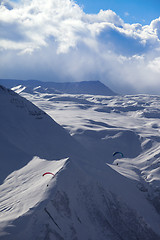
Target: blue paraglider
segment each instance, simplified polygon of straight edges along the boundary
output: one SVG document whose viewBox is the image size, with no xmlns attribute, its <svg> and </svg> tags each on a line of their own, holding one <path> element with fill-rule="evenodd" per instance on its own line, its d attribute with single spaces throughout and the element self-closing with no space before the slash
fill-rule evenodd
<svg viewBox="0 0 160 240">
<path fill-rule="evenodd" d="M 116 152 L 113 153 L 113 156 L 115 156 L 119 154 L 120 155 L 122 156 L 120 157 L 124 157 L 123 153 L 121 152 L 116 151 Z"/>
</svg>

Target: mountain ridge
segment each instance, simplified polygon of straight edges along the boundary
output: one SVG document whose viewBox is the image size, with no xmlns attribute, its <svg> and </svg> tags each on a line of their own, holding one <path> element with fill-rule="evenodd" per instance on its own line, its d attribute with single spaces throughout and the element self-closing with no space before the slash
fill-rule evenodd
<svg viewBox="0 0 160 240">
<path fill-rule="evenodd" d="M 1 84 L 8 88 L 12 88 L 18 85 L 22 85 L 24 86 L 33 88 L 41 86 L 42 87 L 46 88 L 53 89 L 54 92 L 56 90 L 62 93 L 75 94 L 85 94 L 96 95 L 113 96 L 117 95 L 117 94 L 104 84 L 102 82 L 98 81 L 91 81 L 71 82 L 45 82 L 37 80 L 25 80 L 7 79 L 0 79 L 0 84 Z"/>
<path fill-rule="evenodd" d="M 0 135 L 1 147 L 0 145 L 1 156 L 5 164 L 0 163 L 0 182 L 4 180 L 5 176 L 15 168 L 12 160 L 11 162 L 12 156 L 15 161 L 16 169 L 23 166 L 35 156 L 36 156 L 50 160 L 55 159 L 59 159 L 67 157 L 73 153 L 77 147 L 76 142 L 65 129 L 56 122 L 47 114 L 32 103 L 23 97 L 11 90 L 4 87 L 0 85 L 0 110 L 1 114 L 0 123 Z M 66 142 L 63 147 L 63 152 L 61 148 L 62 141 Z M 74 149 L 70 146 L 74 145 Z M 5 169 L 7 170 L 5 173 Z"/>
</svg>

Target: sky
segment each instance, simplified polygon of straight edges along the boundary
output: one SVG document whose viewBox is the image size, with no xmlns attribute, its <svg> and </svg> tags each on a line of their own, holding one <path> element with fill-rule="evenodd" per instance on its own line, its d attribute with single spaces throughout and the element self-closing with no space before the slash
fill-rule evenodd
<svg viewBox="0 0 160 240">
<path fill-rule="evenodd" d="M 132 1 L 126 0 L 77 0 L 76 2 L 81 6 L 86 13 L 93 14 L 93 13 L 97 14 L 101 9 L 105 10 L 110 9 L 115 12 L 126 22 L 131 24 L 135 23 L 139 23 L 143 25 L 146 24 L 150 24 L 150 22 L 154 19 L 159 17 L 160 13 L 160 1 L 158 0 L 136 0 Z"/>
<path fill-rule="evenodd" d="M 95 1 L 73 0 L 16 0 L 12 1 L 6 0 L 0 0 L 0 78 L 31 79 L 36 79 L 44 81 L 53 81 L 58 82 L 99 80 L 115 91 L 123 94 L 142 93 L 159 94 L 160 88 L 159 80 L 160 72 L 160 7 L 159 0 L 139 0 L 132 1 L 120 0 L 99 0 Z"/>
</svg>

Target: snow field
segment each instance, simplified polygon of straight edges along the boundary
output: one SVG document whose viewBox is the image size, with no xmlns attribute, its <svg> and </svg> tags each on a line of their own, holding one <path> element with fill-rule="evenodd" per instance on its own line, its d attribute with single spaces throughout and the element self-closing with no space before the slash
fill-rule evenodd
<svg viewBox="0 0 160 240">
<path fill-rule="evenodd" d="M 2 214 L 1 223 L 1 239 L 6 240 L 29 240 L 59 239 L 70 240 L 74 239 L 127 240 L 141 239 L 150 240 L 159 240 L 160 236 L 160 186 L 159 167 L 160 154 L 159 139 L 160 125 L 159 112 L 160 100 L 159 96 L 138 95 L 134 96 L 111 96 L 107 97 L 78 94 L 52 94 L 48 92 L 30 89 L 25 92 L 25 88 L 21 86 L 14 89 L 51 116 L 43 115 L 41 119 L 37 119 L 37 115 L 32 116 L 27 129 L 22 123 L 20 127 L 25 133 L 31 129 L 27 138 L 33 141 L 28 142 L 28 150 L 32 150 L 28 156 L 24 143 L 21 144 L 21 155 L 27 157 L 28 161 L 16 167 L 12 167 L 1 180 L 5 180 L 0 186 L 1 201 L 0 210 Z M 0 135 L 2 140 L 7 139 L 4 146 L 12 147 L 17 154 L 22 134 L 17 130 L 5 131 L 5 122 L 1 120 L 4 128 Z M 17 119 L 23 118 L 28 121 L 28 113 L 21 115 L 24 108 L 20 108 L 16 101 Z M 55 179 L 50 175 L 42 177 L 43 171 L 51 171 L 57 173 Z M 122 151 L 125 157 L 113 156 L 114 151 Z M 31 145 L 36 142 L 36 153 Z M 4 106 L 5 116 L 8 120 L 8 113 Z M 4 158 L 8 160 L 8 155 L 3 151 Z M 14 158 L 18 164 L 21 157 Z M 12 127 L 17 122 L 13 119 Z M 16 132 L 20 135 L 14 138 Z M 31 107 L 27 103 L 27 110 Z M 57 122 L 67 130 L 61 128 Z M 6 164 L 3 168 L 8 169 Z M 72 137 L 70 137 L 67 133 L 68 131 Z M 17 137 L 20 138 L 13 143 Z M 16 110 L 13 109 L 13 116 Z"/>
</svg>

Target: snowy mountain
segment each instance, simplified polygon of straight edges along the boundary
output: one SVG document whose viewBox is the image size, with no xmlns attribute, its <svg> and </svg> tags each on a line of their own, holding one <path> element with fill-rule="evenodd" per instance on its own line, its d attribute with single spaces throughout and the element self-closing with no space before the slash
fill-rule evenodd
<svg viewBox="0 0 160 240">
<path fill-rule="evenodd" d="M 99 81 L 92 81 L 72 82 L 66 82 L 62 83 L 56 82 L 44 82 L 36 80 L 29 80 L 23 81 L 25 80 L 5 79 L 0 79 L 0 84 L 8 88 L 12 88 L 16 86 L 21 85 L 25 87 L 22 91 L 28 91 L 33 92 L 34 90 L 46 93 L 46 92 L 51 93 L 59 93 L 80 94 L 86 94 L 101 95 L 108 96 L 113 95 L 117 95 L 112 90 Z"/>
<path fill-rule="evenodd" d="M 55 94 L 40 92 L 25 92 L 19 87 L 13 89 L 21 94 L 21 96 L 1 86 L 0 91 L 0 108 L 1 116 L 0 121 L 1 155 L 0 216 L 0 239 L 13 240 L 33 240 L 38 239 L 91 240 L 133 240 L 137 239 L 154 240 L 160 240 L 160 187 L 159 166 L 160 153 L 159 138 L 160 116 L 159 111 L 160 97 L 143 95 L 135 96 L 112 96 L 108 97 L 91 95 Z M 113 155 L 115 151 L 123 152 L 123 156 L 118 154 Z M 44 172 L 49 172 L 55 175 L 48 174 L 42 176 Z"/>
</svg>

